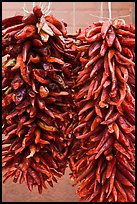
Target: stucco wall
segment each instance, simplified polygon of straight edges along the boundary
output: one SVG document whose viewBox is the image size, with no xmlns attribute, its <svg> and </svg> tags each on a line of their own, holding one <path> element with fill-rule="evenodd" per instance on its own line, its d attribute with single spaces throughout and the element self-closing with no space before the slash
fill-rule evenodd
<svg viewBox="0 0 137 204">
<path fill-rule="evenodd" d="M 101 2 L 52 2 L 51 5 L 51 14 L 53 14 L 60 19 L 62 19 L 68 24 L 68 28 L 69 32 L 73 32 L 79 27 L 83 27 L 88 25 L 94 22 L 99 20 L 99 18 L 92 16 L 95 15 L 100 16 L 100 8 Z M 119 16 L 124 16 L 129 15 L 131 16 L 124 17 L 126 23 L 134 23 L 134 2 L 113 2 L 111 3 L 112 11 L 112 18 Z M 23 8 L 24 4 L 24 2 L 3 2 L 2 5 L 2 18 L 4 18 L 17 14 L 24 14 Z M 108 2 L 103 2 L 103 14 L 104 18 L 109 16 L 108 11 Z M 30 11 L 32 4 L 32 2 L 26 2 L 26 6 Z M 46 7 L 47 3 L 45 3 Z"/>
</svg>

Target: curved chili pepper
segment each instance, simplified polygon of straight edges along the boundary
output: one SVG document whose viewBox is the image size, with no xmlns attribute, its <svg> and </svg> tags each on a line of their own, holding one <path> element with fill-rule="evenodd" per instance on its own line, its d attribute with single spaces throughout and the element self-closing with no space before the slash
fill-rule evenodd
<svg viewBox="0 0 137 204">
<path fill-rule="evenodd" d="M 101 42 L 100 41 L 96 42 L 97 41 L 93 42 L 90 46 L 88 50 L 88 56 L 91 57 L 99 53 L 99 51 L 101 47 Z"/>
<path fill-rule="evenodd" d="M 14 39 L 20 40 L 18 39 L 26 38 L 30 37 L 36 33 L 36 29 L 34 25 L 26 25 L 25 27 L 21 29 L 18 33 L 16 33 L 14 37 L 16 38 Z M 24 23 L 23 24 L 24 26 Z"/>
<path fill-rule="evenodd" d="M 129 64 L 133 64 L 131 65 L 135 66 L 135 63 L 131 60 L 127 58 L 117 51 L 116 50 L 115 55 L 117 55 L 118 56 L 121 61 L 122 59 L 125 63 Z"/>
<path fill-rule="evenodd" d="M 99 53 L 97 56 L 96 56 L 92 59 L 91 59 L 86 63 L 85 68 L 88 68 L 90 66 L 101 57 Z"/>
<path fill-rule="evenodd" d="M 86 38 L 87 42 L 90 43 L 95 42 L 93 41 L 98 41 L 102 39 L 102 37 L 101 33 L 98 33 L 89 38 Z"/>
<path fill-rule="evenodd" d="M 105 144 L 104 144 L 96 155 L 95 158 L 96 159 L 107 149 L 109 148 L 114 141 L 113 138 L 109 138 Z"/>
<path fill-rule="evenodd" d="M 126 151 L 119 143 L 115 141 L 114 146 L 115 148 L 123 154 L 129 159 L 130 159 L 130 156 Z"/>
<path fill-rule="evenodd" d="M 32 42 L 33 46 L 38 47 L 44 46 L 43 45 L 43 44 L 41 40 L 39 39 L 33 39 Z"/>
<path fill-rule="evenodd" d="M 18 54 L 16 61 L 15 67 L 14 65 L 11 69 L 11 70 L 15 70 L 20 68 L 21 63 L 22 59 L 22 55 L 20 54 Z"/>
<path fill-rule="evenodd" d="M 49 22 L 56 26 L 62 33 L 64 36 L 68 33 L 67 32 L 64 22 L 60 21 L 55 17 L 52 15 L 48 16 L 46 16 L 45 19 Z"/>
<path fill-rule="evenodd" d="M 122 36 L 118 35 L 120 36 L 117 36 L 120 43 L 122 45 L 130 47 L 131 46 L 135 46 L 135 39 L 134 38 L 130 38 Z"/>
<path fill-rule="evenodd" d="M 106 38 L 105 37 L 108 47 L 112 47 L 113 44 L 116 36 L 116 34 L 113 28 L 114 27 L 110 27 L 107 33 Z"/>
<path fill-rule="evenodd" d="M 104 160 L 103 161 L 103 157 L 101 157 L 98 163 L 98 166 L 96 172 L 96 178 L 99 183 L 100 183 L 100 172 L 101 166 Z"/>
<path fill-rule="evenodd" d="M 35 172 L 37 171 L 35 171 L 31 168 L 29 166 L 28 171 L 29 173 L 39 186 L 41 183 L 37 173 Z"/>
<path fill-rule="evenodd" d="M 92 78 L 96 71 L 97 71 L 102 67 L 103 63 L 103 61 L 104 61 L 101 57 L 94 66 L 90 74 L 90 78 Z"/>
<path fill-rule="evenodd" d="M 12 104 L 10 103 L 14 100 L 12 99 L 13 93 L 11 93 L 7 95 L 2 99 L 2 107 L 8 106 L 10 104 Z"/>
<path fill-rule="evenodd" d="M 34 63 L 39 63 L 41 61 L 41 57 L 37 54 L 34 58 L 32 54 L 31 53 L 29 60 Z"/>
<path fill-rule="evenodd" d="M 131 182 L 121 173 L 120 172 L 118 169 L 116 173 L 116 178 L 123 184 L 127 186 L 133 186 Z"/>
<path fill-rule="evenodd" d="M 112 22 L 110 21 L 104 21 L 101 28 L 101 34 L 103 39 L 105 39 L 107 33 L 109 29 L 112 24 Z"/>
<path fill-rule="evenodd" d="M 110 118 L 102 122 L 100 123 L 104 125 L 106 124 L 109 124 L 115 121 L 119 116 L 119 112 L 116 113 L 113 114 L 113 116 L 112 114 Z"/>
<path fill-rule="evenodd" d="M 12 31 L 13 31 L 23 28 L 25 24 L 23 23 L 15 25 L 5 28 L 3 31 L 2 29 L 2 36 L 4 36 L 6 34 L 11 32 Z"/>
<path fill-rule="evenodd" d="M 61 36 L 62 34 L 62 32 L 55 26 L 51 23 L 47 21 L 47 24 L 52 30 L 56 35 Z"/>
<path fill-rule="evenodd" d="M 96 26 L 88 30 L 86 34 L 85 34 L 87 38 L 89 38 L 95 34 L 100 32 L 101 30 L 101 26 Z"/>
<path fill-rule="evenodd" d="M 37 123 L 39 127 L 45 130 L 52 132 L 56 132 L 57 130 L 57 128 L 55 127 L 46 125 L 44 122 L 38 121 Z"/>
<path fill-rule="evenodd" d="M 121 35 L 126 36 L 133 38 L 135 37 L 135 34 L 131 33 L 130 31 L 126 31 L 122 29 L 116 29 L 116 33 Z"/>
<path fill-rule="evenodd" d="M 124 197 L 125 199 L 125 201 L 127 201 L 127 197 L 126 193 L 121 184 L 116 178 L 115 181 L 115 185 L 116 187 Z"/>
<path fill-rule="evenodd" d="M 122 49 L 122 47 L 117 36 L 116 36 L 114 40 L 114 43 L 113 43 L 116 49 L 121 53 Z"/>
<path fill-rule="evenodd" d="M 116 87 L 117 80 L 115 76 L 115 72 L 114 65 L 115 67 L 114 61 L 115 60 L 111 61 L 113 56 L 114 56 L 115 51 L 112 49 L 110 49 L 108 53 L 108 61 L 110 72 L 111 72 L 112 82 L 111 95 L 109 95 L 115 97 L 115 95 L 116 95 L 114 91 Z"/>
<path fill-rule="evenodd" d="M 102 45 L 101 44 L 100 55 L 103 56 L 104 56 L 107 50 L 108 46 L 106 40 L 104 38 Z"/>
<path fill-rule="evenodd" d="M 46 84 L 49 84 L 49 79 L 44 79 L 38 75 L 40 72 L 41 71 L 37 69 L 33 69 L 33 73 L 36 80 L 37 79 L 40 83 L 48 85 Z"/>
</svg>

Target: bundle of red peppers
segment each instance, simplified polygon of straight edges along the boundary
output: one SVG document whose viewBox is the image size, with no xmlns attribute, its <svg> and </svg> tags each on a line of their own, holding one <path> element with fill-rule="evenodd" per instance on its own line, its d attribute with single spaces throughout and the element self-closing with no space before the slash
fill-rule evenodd
<svg viewBox="0 0 137 204">
<path fill-rule="evenodd" d="M 108 21 L 92 23 L 94 24 L 85 28 L 76 36 L 76 40 L 81 40 L 77 43 L 77 47 L 80 63 L 81 61 L 81 70 L 77 73 L 75 78 L 76 80 L 74 91 L 74 98 L 77 111 L 77 119 L 74 125 L 73 132 L 75 139 L 72 146 L 69 158 L 72 172 L 71 176 L 74 181 L 74 185 L 80 183 L 77 192 L 81 200 L 92 202 L 134 202 L 135 198 L 135 98 L 135 30 L 134 26 L 125 24 L 123 20 L 115 20 L 114 22 Z"/>
<path fill-rule="evenodd" d="M 121 18 L 114 21 L 102 21 L 96 22 L 74 34 L 67 34 L 67 24 L 52 15 L 43 17 L 40 6 L 33 7 L 33 12 L 27 16 L 19 15 L 2 20 L 2 56 L 7 56 L 2 65 L 2 131 L 3 135 L 2 146 L 2 156 L 3 170 L 7 172 L 3 176 L 3 183 L 13 176 L 13 182 L 26 182 L 30 192 L 36 185 L 40 194 L 43 188 L 47 189 L 47 184 L 53 187 L 54 182 L 58 182 L 57 177 L 62 177 L 68 164 L 71 170 L 70 178 L 74 181 L 74 185 L 78 184 L 77 193 L 81 201 L 96 202 L 135 202 L 135 85 L 135 28 L 132 24 L 128 25 Z"/>
<path fill-rule="evenodd" d="M 3 176 L 3 182 L 5 183 L 8 178 L 13 177 L 13 182 L 17 182 L 19 180 L 20 183 L 26 182 L 30 191 L 32 191 L 33 186 L 37 186 L 40 194 L 43 186 L 47 190 L 47 183 L 51 186 L 53 186 L 53 182 L 58 182 L 56 177 L 60 177 L 64 174 L 67 164 L 66 156 L 68 153 L 68 148 L 72 139 L 67 132 L 71 131 L 68 128 L 72 121 L 72 113 L 73 103 L 71 91 L 70 87 L 74 84 L 71 79 L 72 67 L 71 61 L 74 56 L 67 50 L 61 37 L 66 35 L 66 24 L 65 24 L 52 16 L 43 17 L 40 7 L 35 7 L 32 14 L 26 17 L 21 16 L 17 16 L 6 19 L 3 20 L 2 40 L 3 56 L 8 55 L 2 66 L 2 116 L 3 126 L 2 131 L 4 138 L 2 142 L 3 146 L 2 151 L 4 165 L 2 169 L 7 171 Z"/>
</svg>

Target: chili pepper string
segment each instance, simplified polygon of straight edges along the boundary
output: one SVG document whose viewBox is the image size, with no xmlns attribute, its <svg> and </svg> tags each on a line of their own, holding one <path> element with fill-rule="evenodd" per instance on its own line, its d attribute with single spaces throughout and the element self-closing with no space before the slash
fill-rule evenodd
<svg viewBox="0 0 137 204">
<path fill-rule="evenodd" d="M 100 18 L 99 16 L 100 20 L 102 20 L 103 16 L 103 10 L 104 2 L 101 2 L 100 5 Z"/>
<path fill-rule="evenodd" d="M 107 19 L 112 20 L 111 7 L 111 2 L 108 2 L 108 6 L 109 16 L 109 18 Z"/>
<path fill-rule="evenodd" d="M 46 16 L 50 14 L 51 12 L 51 10 L 50 10 L 52 2 L 42 2 L 38 2 L 38 5 L 41 9 L 44 17 L 45 16 Z M 24 16 L 26 12 L 28 15 L 30 12 L 26 7 L 26 2 L 25 1 L 23 8 L 24 12 Z M 33 9 L 36 5 L 36 2 L 32 2 L 32 7 Z M 46 4 L 47 3 L 47 6 L 44 6 L 44 4 Z"/>
<path fill-rule="evenodd" d="M 107 17 L 103 16 L 103 6 L 104 2 L 100 2 L 100 16 L 92 14 L 89 14 L 92 16 L 100 19 L 100 20 L 104 19 L 105 20 L 112 20 L 112 21 L 116 19 L 125 18 L 130 16 L 131 14 L 124 15 L 120 16 L 115 16 L 117 17 L 112 18 L 112 7 L 111 3 L 113 2 L 108 2 L 108 5 L 109 17 Z"/>
</svg>

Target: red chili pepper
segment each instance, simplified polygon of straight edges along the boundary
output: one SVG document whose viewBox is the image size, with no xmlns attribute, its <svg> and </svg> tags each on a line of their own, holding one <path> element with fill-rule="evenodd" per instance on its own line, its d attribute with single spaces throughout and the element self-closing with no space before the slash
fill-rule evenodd
<svg viewBox="0 0 137 204">
<path fill-rule="evenodd" d="M 118 35 L 120 36 L 117 36 L 120 43 L 122 45 L 130 47 L 133 46 L 134 48 L 135 44 L 135 39 L 133 38 L 126 37 L 122 36 Z"/>
<path fill-rule="evenodd" d="M 123 60 L 126 64 L 130 64 L 134 66 L 135 66 L 135 63 L 131 60 L 122 55 L 120 52 L 116 51 L 115 54 L 116 55 L 118 56 L 120 60 Z"/>
<path fill-rule="evenodd" d="M 86 34 L 85 34 L 87 38 L 89 38 L 95 34 L 100 32 L 101 30 L 101 26 L 96 26 L 88 30 Z"/>
<path fill-rule="evenodd" d="M 107 129 L 105 129 L 102 133 L 103 136 L 99 143 L 96 147 L 96 148 L 97 153 L 104 144 L 106 142 L 110 135 Z"/>
<path fill-rule="evenodd" d="M 103 119 L 98 116 L 96 116 L 91 125 L 91 131 L 95 130 L 98 126 L 102 120 Z"/>
<path fill-rule="evenodd" d="M 41 183 L 39 176 L 38 178 L 38 173 L 35 172 L 37 171 L 35 171 L 31 168 L 29 166 L 28 171 L 31 176 L 39 186 Z"/>
<path fill-rule="evenodd" d="M 102 68 L 102 67 L 104 60 L 102 58 L 98 60 L 92 69 L 91 73 L 90 74 L 90 78 L 92 78 L 97 71 L 101 68 Z"/>
<path fill-rule="evenodd" d="M 110 27 L 107 33 L 106 38 L 105 37 L 108 47 L 112 47 L 113 44 L 116 36 L 116 34 L 113 27 Z"/>
<path fill-rule="evenodd" d="M 116 173 L 116 178 L 124 185 L 129 186 L 133 186 L 133 184 L 121 173 L 118 169 Z"/>
<path fill-rule="evenodd" d="M 101 44 L 100 55 L 103 56 L 104 56 L 108 48 L 108 46 L 106 40 L 104 38 L 102 45 Z"/>
<path fill-rule="evenodd" d="M 96 172 L 96 178 L 99 183 L 100 183 L 100 171 L 102 163 L 104 162 L 103 157 L 100 157 L 99 161 L 98 162 L 98 166 Z"/>
<path fill-rule="evenodd" d="M 124 36 L 128 37 L 135 38 L 135 34 L 129 31 L 121 29 L 117 29 L 116 32 L 116 33 L 121 35 Z"/>
<path fill-rule="evenodd" d="M 116 158 L 113 158 L 112 160 L 108 162 L 106 173 L 106 178 L 110 178 L 112 174 L 113 170 L 114 167 L 115 169 L 116 160 Z M 115 170 L 115 171 L 116 171 L 117 170 Z"/>
<path fill-rule="evenodd" d="M 47 22 L 47 24 L 51 29 L 54 33 L 54 34 L 58 36 L 62 36 L 62 32 L 54 25 L 51 23 L 47 21 L 46 24 Z"/>
<path fill-rule="evenodd" d="M 98 34 L 95 34 L 91 37 L 90 38 L 86 38 L 86 41 L 89 43 L 91 43 L 95 41 L 99 41 L 103 38 L 102 37 L 101 33 L 96 33 Z"/>
<path fill-rule="evenodd" d="M 107 33 L 109 29 L 112 24 L 112 22 L 110 21 L 104 21 L 101 28 L 101 34 L 103 39 L 105 39 Z"/>
<path fill-rule="evenodd" d="M 135 196 L 132 191 L 129 190 L 131 189 L 125 188 L 126 193 L 127 195 L 127 199 L 128 197 L 129 202 L 135 202 Z"/>
<path fill-rule="evenodd" d="M 3 31 L 2 29 L 2 36 L 6 35 L 6 34 L 11 32 L 12 31 L 13 31 L 23 28 L 25 24 L 23 23 L 15 25 L 5 28 Z"/>
<path fill-rule="evenodd" d="M 114 122 L 119 116 L 119 112 L 112 114 L 109 119 L 102 122 L 100 123 L 103 125 L 109 124 Z"/>
<path fill-rule="evenodd" d="M 115 180 L 115 185 L 117 189 L 118 189 L 125 199 L 126 203 L 127 201 L 127 196 L 125 191 L 120 182 L 116 179 Z"/>
<path fill-rule="evenodd" d="M 38 63 L 42 60 L 41 59 L 40 55 L 37 54 L 34 58 L 32 54 L 31 53 L 29 60 L 34 63 Z"/>
<path fill-rule="evenodd" d="M 25 42 L 22 49 L 23 62 L 26 62 L 28 53 L 31 47 L 31 42 L 29 40 L 25 41 Z"/>
<path fill-rule="evenodd" d="M 8 120 L 14 117 L 18 114 L 18 112 L 20 111 L 16 110 L 7 116 L 6 117 L 7 121 Z M 15 125 L 14 123 L 12 126 Z"/>
<path fill-rule="evenodd" d="M 14 182 L 16 183 L 17 182 L 21 172 L 18 168 L 15 173 L 15 175 L 13 181 Z"/>
<path fill-rule="evenodd" d="M 117 50 L 121 53 L 122 49 L 123 49 L 121 45 L 117 36 L 116 36 L 114 40 L 114 45 Z"/>
<path fill-rule="evenodd" d="M 14 37 L 16 38 L 14 39 L 20 40 L 18 39 L 26 38 L 30 37 L 36 33 L 36 27 L 33 25 L 26 25 L 25 27 L 21 29 L 18 33 L 16 33 Z M 24 23 L 23 24 L 24 26 Z"/>
<path fill-rule="evenodd" d="M 49 22 L 55 26 L 62 32 L 62 33 L 64 37 L 67 33 L 67 31 L 65 25 L 62 21 L 60 21 L 55 17 L 52 15 L 48 16 L 46 16 L 45 19 Z"/>
<path fill-rule="evenodd" d="M 101 42 L 99 41 L 95 42 L 97 41 L 93 42 L 90 46 L 88 50 L 88 56 L 91 57 L 95 56 L 95 55 L 99 54 L 99 50 L 101 49 Z"/>
<path fill-rule="evenodd" d="M 50 80 L 49 82 L 49 79 L 44 79 L 38 75 L 39 71 L 40 70 L 34 69 L 33 70 L 33 74 L 35 79 L 39 81 L 40 83 L 45 84 L 49 84 Z"/>
<path fill-rule="evenodd" d="M 105 144 L 104 144 L 96 155 L 95 158 L 96 159 L 106 150 L 111 146 L 114 141 L 113 138 L 110 137 Z"/>
<path fill-rule="evenodd" d="M 52 174 L 45 168 L 44 168 L 45 167 L 39 164 L 37 164 L 33 162 L 32 161 L 31 166 L 37 171 L 45 174 L 49 177 L 48 178 L 52 177 Z M 41 166 L 42 168 L 40 168 Z"/>
<path fill-rule="evenodd" d="M 2 99 L 2 107 L 8 106 L 8 105 L 12 103 L 13 99 L 12 100 L 13 93 L 11 93 L 7 95 Z"/>
<path fill-rule="evenodd" d="M 80 175 L 78 176 L 80 177 L 76 178 L 76 180 L 74 184 L 76 184 L 80 181 L 87 175 L 92 171 L 93 165 L 93 161 L 91 161 L 87 169 Z"/>
<path fill-rule="evenodd" d="M 21 23 L 22 21 L 23 16 L 21 15 L 17 15 L 15 16 L 6 18 L 2 20 L 2 26 L 7 27 L 8 27 Z"/>
<path fill-rule="evenodd" d="M 106 191 L 105 193 L 106 188 L 105 184 L 104 186 L 102 186 L 100 194 L 100 198 L 99 202 L 103 202 L 105 197 Z M 94 202 L 93 199 L 92 202 Z"/>
<path fill-rule="evenodd" d="M 15 169 L 11 171 L 9 171 L 7 175 L 3 175 L 3 177 L 6 177 L 3 179 L 3 183 L 4 183 L 11 177 L 13 177 L 14 173 L 15 175 L 16 169 Z"/>
<path fill-rule="evenodd" d="M 84 112 L 90 108 L 94 107 L 95 103 L 94 101 L 92 102 L 87 102 L 83 108 L 82 108 L 78 114 L 79 115 L 80 115 Z"/>
</svg>

